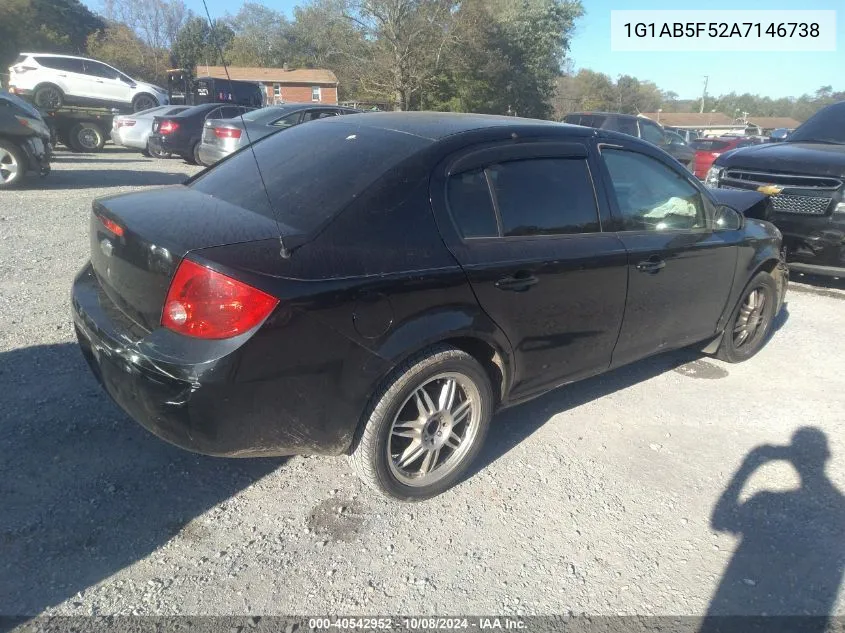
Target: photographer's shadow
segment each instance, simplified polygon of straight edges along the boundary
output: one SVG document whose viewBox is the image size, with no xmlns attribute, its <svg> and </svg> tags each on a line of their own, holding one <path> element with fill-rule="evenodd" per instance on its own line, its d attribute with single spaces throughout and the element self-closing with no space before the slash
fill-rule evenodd
<svg viewBox="0 0 845 633">
<path fill-rule="evenodd" d="M 781 624 L 791 630 L 824 631 L 835 604 L 845 568 L 845 497 L 825 475 L 825 466 L 831 455 L 825 434 L 818 429 L 806 427 L 796 431 L 789 446 L 759 446 L 750 452 L 715 506 L 711 519 L 711 528 L 737 535 L 741 540 L 710 604 L 707 616 L 816 616 L 798 621 L 774 618 L 766 622 L 766 630 L 779 630 Z M 799 475 L 800 485 L 797 489 L 783 492 L 760 491 L 744 502 L 740 502 L 741 492 L 752 474 L 764 463 L 781 459 L 792 464 Z M 705 621 L 701 630 L 710 632 L 734 630 L 735 618 L 710 617 Z"/>
</svg>

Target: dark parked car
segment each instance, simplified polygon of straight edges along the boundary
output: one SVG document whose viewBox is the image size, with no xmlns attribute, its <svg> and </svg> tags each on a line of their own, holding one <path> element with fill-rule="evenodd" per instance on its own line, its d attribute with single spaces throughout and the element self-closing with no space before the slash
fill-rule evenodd
<svg viewBox="0 0 845 633">
<path fill-rule="evenodd" d="M 678 135 L 674 137 L 668 134 L 661 126 L 650 119 L 639 116 L 615 113 L 589 112 L 585 113 L 572 113 L 565 116 L 563 122 L 571 124 L 615 131 L 640 138 L 659 147 L 671 155 L 684 166 L 691 170 L 694 153 L 685 140 Z"/>
<path fill-rule="evenodd" d="M 194 106 L 175 115 L 163 117 L 157 116 L 153 118 L 152 131 L 148 140 L 149 151 L 153 155 L 173 154 L 181 157 L 191 163 L 202 164 L 199 153 L 204 123 L 208 120 L 223 119 L 229 119 L 251 111 L 250 107 L 216 103 L 207 103 Z"/>
<path fill-rule="evenodd" d="M 7 189 L 20 185 L 28 171 L 35 171 L 45 177 L 50 171 L 50 160 L 52 151 L 50 130 L 40 114 L 34 107 L 20 98 L 0 90 L 0 189 Z"/>
<path fill-rule="evenodd" d="M 91 259 L 73 283 L 73 315 L 81 349 L 106 391 L 138 422 L 168 441 L 191 450 L 218 455 L 347 454 L 366 483 L 403 500 L 431 497 L 457 482 L 482 445 L 494 410 L 530 399 L 556 387 L 670 349 L 696 344 L 730 363 L 750 358 L 764 345 L 785 294 L 787 274 L 780 260 L 780 233 L 769 223 L 753 218 L 763 194 L 721 191 L 726 206 L 660 149 L 626 135 L 527 119 L 434 113 L 370 113 L 320 120 L 269 136 L 180 186 L 96 200 L 90 221 Z"/>
<path fill-rule="evenodd" d="M 204 165 L 210 165 L 239 149 L 272 133 L 306 122 L 323 118 L 360 112 L 356 109 L 329 105 L 295 103 L 267 107 L 255 110 L 235 119 L 213 120 L 206 120 L 198 156 Z"/>
<path fill-rule="evenodd" d="M 781 142 L 763 144 L 718 157 L 707 175 L 706 183 L 714 187 L 763 191 L 771 196 L 772 221 L 783 233 L 787 260 L 791 268 L 798 272 L 845 277 L 845 101 L 823 108 Z"/>
</svg>

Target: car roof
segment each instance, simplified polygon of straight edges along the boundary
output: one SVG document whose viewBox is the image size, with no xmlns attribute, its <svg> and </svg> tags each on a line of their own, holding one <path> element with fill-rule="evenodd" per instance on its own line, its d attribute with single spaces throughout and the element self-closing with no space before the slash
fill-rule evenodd
<svg viewBox="0 0 845 633">
<path fill-rule="evenodd" d="M 64 58 L 75 59 L 98 62 L 98 60 L 91 58 L 84 57 L 80 56 L 61 54 L 45 52 L 23 52 L 19 54 L 22 56 L 44 56 Z M 99 62 L 100 63 L 106 63 L 104 62 Z"/>
<path fill-rule="evenodd" d="M 597 111 L 585 111 L 581 112 L 572 112 L 565 115 L 565 117 L 568 116 L 578 115 L 583 116 L 591 115 L 612 116 L 626 118 L 634 118 L 632 119 L 645 118 L 643 117 L 639 117 L 636 115 L 620 113 Z"/>
<path fill-rule="evenodd" d="M 407 134 L 435 141 L 458 134 L 489 128 L 509 128 L 514 132 L 535 130 L 541 127 L 560 130 L 566 129 L 576 136 L 591 136 L 596 132 L 591 128 L 570 125 L 552 121 L 507 116 L 423 111 L 424 112 L 363 112 L 353 117 L 333 117 L 324 120 L 336 124 L 345 124 L 351 127 L 366 127 Z"/>
</svg>

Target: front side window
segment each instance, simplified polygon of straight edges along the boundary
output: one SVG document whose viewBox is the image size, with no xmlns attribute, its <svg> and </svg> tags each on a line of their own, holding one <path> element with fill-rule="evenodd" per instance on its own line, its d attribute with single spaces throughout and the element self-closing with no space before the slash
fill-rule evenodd
<svg viewBox="0 0 845 633">
<path fill-rule="evenodd" d="M 655 145 L 661 145 L 665 144 L 664 133 L 655 124 L 647 123 L 643 121 L 640 121 L 640 126 L 642 138 L 646 141 Z"/>
<path fill-rule="evenodd" d="M 591 177 L 585 159 L 563 158 L 545 158 L 505 162 L 488 166 L 484 169 L 451 176 L 448 185 L 449 207 L 462 235 L 466 237 L 510 237 L 588 233 L 600 231 L 596 201 Z"/>
<path fill-rule="evenodd" d="M 315 102 L 320 102 L 321 100 L 321 87 L 319 86 L 313 86 L 312 89 L 312 101 Z"/>
<path fill-rule="evenodd" d="M 85 61 L 85 68 L 86 74 L 100 78 L 115 79 L 117 78 L 117 72 L 104 64 L 98 63 L 99 62 Z"/>
<path fill-rule="evenodd" d="M 700 191 L 681 173 L 646 155 L 628 151 L 604 148 L 601 153 L 607 168 L 622 218 L 625 231 L 648 231 L 704 229 L 708 226 L 704 200 Z"/>
</svg>

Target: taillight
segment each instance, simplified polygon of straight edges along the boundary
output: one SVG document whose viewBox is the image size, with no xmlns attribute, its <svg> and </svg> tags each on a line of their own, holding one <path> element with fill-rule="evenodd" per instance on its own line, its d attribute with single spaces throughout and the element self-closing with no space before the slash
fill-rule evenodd
<svg viewBox="0 0 845 633">
<path fill-rule="evenodd" d="M 118 237 L 122 237 L 124 234 L 124 228 L 114 221 L 102 215 L 97 214 L 98 218 L 103 225 L 107 229 Z"/>
<path fill-rule="evenodd" d="M 225 139 L 227 138 L 238 139 L 241 137 L 242 131 L 236 128 L 220 127 L 214 128 L 214 133 L 218 138 Z"/>
<path fill-rule="evenodd" d="M 178 123 L 170 120 L 166 120 L 161 122 L 159 129 L 159 132 L 164 135 L 170 134 L 176 131 L 179 127 Z"/>
<path fill-rule="evenodd" d="M 266 319 L 279 303 L 277 299 L 245 283 L 186 259 L 180 264 L 172 280 L 165 301 L 161 319 L 161 325 L 180 334 L 205 339 L 220 339 L 232 337 L 251 329 Z"/>
</svg>

